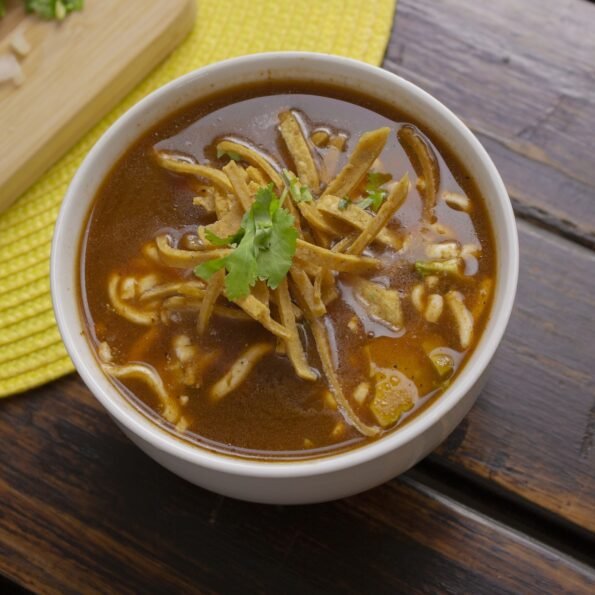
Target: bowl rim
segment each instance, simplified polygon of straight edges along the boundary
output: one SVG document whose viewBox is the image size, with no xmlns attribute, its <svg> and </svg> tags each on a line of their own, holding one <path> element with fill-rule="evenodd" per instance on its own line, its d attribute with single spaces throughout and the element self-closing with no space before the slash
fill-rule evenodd
<svg viewBox="0 0 595 595">
<path fill-rule="evenodd" d="M 329 473 L 360 465 L 383 456 L 402 447 L 427 431 L 458 404 L 479 380 L 489 364 L 504 334 L 512 311 L 518 280 L 519 254 L 517 229 L 512 206 L 502 179 L 489 155 L 469 128 L 449 109 L 427 92 L 402 77 L 381 68 L 349 58 L 313 52 L 268 52 L 228 59 L 197 69 L 170 82 L 150 93 L 118 118 L 101 137 L 87 154 L 71 182 L 59 212 L 52 241 L 50 275 L 52 300 L 57 323 L 66 348 L 85 384 L 116 421 L 138 437 L 157 449 L 191 464 L 231 475 L 258 478 L 306 477 Z M 78 352 L 74 338 L 85 331 L 78 302 L 78 289 L 73 291 L 77 296 L 68 295 L 67 284 L 60 282 L 70 267 L 78 273 L 78 253 L 67 255 L 61 248 L 65 236 L 73 233 L 65 224 L 68 214 L 82 189 L 97 157 L 121 128 L 127 127 L 134 118 L 196 78 L 206 79 L 211 74 L 228 67 L 257 66 L 264 68 L 279 59 L 329 63 L 345 72 L 363 72 L 381 79 L 387 84 L 400 87 L 426 104 L 427 109 L 438 112 L 456 128 L 482 163 L 494 187 L 503 212 L 504 228 L 492 226 L 497 245 L 498 259 L 502 258 L 498 236 L 503 235 L 508 243 L 509 255 L 504 279 L 500 265 L 497 283 L 503 285 L 503 294 L 498 302 L 494 301 L 491 307 L 490 318 L 483 332 L 481 342 L 473 354 L 453 384 L 431 406 L 402 427 L 373 442 L 340 452 L 307 459 L 287 460 L 241 458 L 232 454 L 221 453 L 183 440 L 159 426 L 138 409 L 130 405 L 111 382 L 109 391 L 97 379 L 105 376 L 96 358 L 89 358 Z M 75 315 L 68 311 L 67 302 L 73 299 L 78 303 Z M 79 242 L 84 228 L 76 230 Z M 91 203 L 81 221 L 86 222 Z"/>
</svg>

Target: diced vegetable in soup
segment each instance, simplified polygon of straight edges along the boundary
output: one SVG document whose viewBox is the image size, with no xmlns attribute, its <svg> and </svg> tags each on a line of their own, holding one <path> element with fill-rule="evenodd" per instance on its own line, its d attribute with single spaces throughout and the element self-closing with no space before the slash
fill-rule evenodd
<svg viewBox="0 0 595 595">
<path fill-rule="evenodd" d="M 432 133 L 393 108 L 347 90 L 321 85 L 271 82 L 238 88 L 186 107 L 152 128 L 121 157 L 101 187 L 91 211 L 81 250 L 81 298 L 89 336 L 105 372 L 130 402 L 170 431 L 210 449 L 255 458 L 307 458 L 354 448 L 396 430 L 441 397 L 474 350 L 488 316 L 495 283 L 495 249 L 485 205 L 468 171 Z"/>
</svg>

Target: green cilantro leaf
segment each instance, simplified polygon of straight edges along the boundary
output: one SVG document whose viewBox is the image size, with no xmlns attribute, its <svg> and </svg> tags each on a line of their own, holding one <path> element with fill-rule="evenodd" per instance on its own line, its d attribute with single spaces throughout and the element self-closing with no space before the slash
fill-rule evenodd
<svg viewBox="0 0 595 595">
<path fill-rule="evenodd" d="M 367 176 L 367 180 L 365 188 L 366 192 L 365 197 L 356 204 L 364 209 L 371 207 L 373 211 L 377 212 L 386 198 L 388 193 L 381 186 L 392 179 L 392 175 L 378 172 L 369 172 Z"/>
<path fill-rule="evenodd" d="M 207 280 L 216 272 L 225 266 L 227 273 L 225 280 L 225 293 L 229 300 L 233 300 L 245 297 L 258 279 L 265 280 L 270 288 L 275 289 L 288 273 L 296 248 L 297 232 L 292 215 L 281 206 L 281 199 L 276 196 L 272 184 L 259 189 L 251 209 L 243 217 L 240 229 L 237 233 L 227 238 L 220 238 L 211 232 L 205 234 L 208 240 L 217 245 L 227 245 L 238 244 L 228 256 L 201 264 L 195 268 L 194 272 L 197 276 Z"/>
<path fill-rule="evenodd" d="M 236 152 L 231 150 L 227 151 L 217 148 L 217 152 L 216 154 L 218 159 L 223 158 L 221 157 L 225 156 L 229 157 L 232 160 L 237 162 L 242 160 L 241 156 Z"/>
<path fill-rule="evenodd" d="M 313 197 L 308 187 L 301 184 L 299 180 L 294 173 L 286 169 L 283 169 L 282 176 L 291 196 L 296 203 L 303 202 L 313 202 Z"/>
<path fill-rule="evenodd" d="M 268 285 L 271 289 L 276 289 L 285 277 L 290 269 L 295 251 L 298 232 L 294 224 L 294 217 L 287 210 L 277 207 L 272 215 L 272 225 L 268 239 L 267 249 L 262 251 L 257 259 L 257 272 L 259 279 L 266 280 Z"/>
<path fill-rule="evenodd" d="M 244 234 L 244 230 L 241 228 L 236 233 L 224 238 L 219 237 L 206 227 L 205 232 L 205 236 L 208 241 L 215 246 L 219 247 L 224 246 L 238 244 L 241 240 Z"/>
<path fill-rule="evenodd" d="M 339 200 L 338 205 L 338 209 L 341 210 L 345 210 L 351 203 L 350 199 L 346 197 L 344 197 Z"/>
<path fill-rule="evenodd" d="M 40 18 L 49 20 L 54 19 L 61 20 L 65 18 L 68 13 L 82 9 L 84 4 L 84 0 L 25 0 L 25 8 L 28 13 L 36 13 Z"/>
<path fill-rule="evenodd" d="M 366 190 L 370 190 L 373 191 L 379 189 L 383 185 L 391 180 L 392 178 L 391 174 L 378 172 L 369 172 L 367 176 Z"/>
<path fill-rule="evenodd" d="M 220 258 L 218 259 L 213 259 L 200 264 L 194 270 L 194 274 L 199 277 L 206 281 L 207 281 L 218 271 L 226 265 L 226 258 Z"/>
<path fill-rule="evenodd" d="M 373 200 L 369 197 L 366 198 L 361 200 L 360 200 L 355 203 L 358 206 L 363 209 L 366 209 L 373 205 Z"/>
</svg>

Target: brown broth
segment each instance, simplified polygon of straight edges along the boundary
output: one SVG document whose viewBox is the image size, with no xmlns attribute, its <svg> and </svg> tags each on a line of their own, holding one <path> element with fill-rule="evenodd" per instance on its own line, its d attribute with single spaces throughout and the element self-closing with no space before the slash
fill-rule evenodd
<svg viewBox="0 0 595 595">
<path fill-rule="evenodd" d="M 106 287 L 111 272 L 137 276 L 157 271 L 161 280 L 194 279 L 192 272 L 152 265 L 140 257 L 143 245 L 165 231 L 178 240 L 213 220 L 191 202 L 195 194 L 186 177 L 163 170 L 149 157 L 154 148 L 192 156 L 199 162 L 221 164 L 215 154 L 213 141 L 227 135 L 250 141 L 263 151 L 291 167 L 291 161 L 277 131 L 277 113 L 291 107 L 305 116 L 310 131 L 321 126 L 350 135 L 338 166 L 342 167 L 361 133 L 384 125 L 393 129 L 380 160 L 396 179 L 408 170 L 413 183 L 417 177 L 395 133 L 405 123 L 416 125 L 414 120 L 391 107 L 344 88 L 302 83 L 269 82 L 229 90 L 185 108 L 165 119 L 135 142 L 116 164 L 100 188 L 91 210 L 81 248 L 80 266 L 81 302 L 91 344 L 109 343 L 116 362 L 141 361 L 155 367 L 169 389 L 189 398 L 183 412 L 190 424 L 179 436 L 220 452 L 256 458 L 305 458 L 349 449 L 370 441 L 346 423 L 341 435 L 332 436 L 333 428 L 343 419 L 341 413 L 325 404 L 326 384 L 322 375 L 316 383 L 298 379 L 285 355 L 267 355 L 239 388 L 214 405 L 203 392 L 218 380 L 246 347 L 257 341 L 274 343 L 272 336 L 257 323 L 214 318 L 203 338 L 196 333 L 196 313 L 178 313 L 175 324 L 160 324 L 156 330 L 130 323 L 111 309 Z M 423 245 L 415 239 L 404 257 L 373 249 L 368 252 L 383 259 L 384 270 L 369 278 L 383 281 L 400 292 L 407 327 L 396 333 L 367 315 L 365 307 L 353 297 L 349 276 L 339 276 L 340 298 L 331 304 L 326 324 L 334 344 L 333 354 L 346 395 L 370 375 L 361 349 L 368 344 L 372 360 L 377 367 L 397 369 L 415 382 L 421 398 L 396 424 L 397 429 L 435 401 L 463 367 L 478 340 L 489 313 L 489 302 L 475 322 L 474 344 L 462 351 L 452 319 L 443 314 L 439 324 L 430 324 L 414 309 L 408 296 L 420 279 L 412 263 L 425 257 Z M 472 275 L 462 281 L 443 277 L 439 283 L 441 294 L 453 288 L 461 292 L 470 306 L 479 301 L 478 282 L 485 278 L 494 279 L 496 264 L 494 242 L 485 205 L 464 165 L 428 130 L 418 127 L 437 155 L 440 171 L 440 189 L 466 194 L 474 206 L 470 214 L 450 208 L 441 200 L 436 209 L 437 221 L 453 229 L 460 244 L 477 243 L 483 248 Z M 204 371 L 201 388 L 177 388 L 167 362 L 172 363 L 172 338 L 181 334 L 189 336 L 202 354 L 215 353 L 214 362 Z M 160 418 L 159 399 L 142 380 L 113 381 L 132 404 L 175 433 L 175 428 Z M 401 234 L 419 231 L 422 201 L 414 183 L 406 200 L 390 225 Z M 443 384 L 422 348 L 430 339 L 449 349 L 456 364 L 455 374 Z M 309 337 L 307 349 L 309 364 L 320 370 L 318 357 Z M 353 407 L 366 423 L 375 423 L 367 405 Z M 361 320 L 355 333 L 347 325 L 354 315 Z"/>
</svg>

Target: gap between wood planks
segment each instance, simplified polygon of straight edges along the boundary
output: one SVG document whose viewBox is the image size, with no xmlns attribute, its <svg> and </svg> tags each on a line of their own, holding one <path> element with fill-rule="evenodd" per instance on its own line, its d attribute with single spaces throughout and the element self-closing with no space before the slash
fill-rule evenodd
<svg viewBox="0 0 595 595">
<path fill-rule="evenodd" d="M 467 475 L 446 465 L 441 461 L 432 460 L 432 454 L 403 476 L 406 481 L 412 480 L 430 489 L 436 494 L 442 494 L 453 502 L 465 507 L 471 512 L 476 513 L 528 539 L 552 549 L 591 568 L 595 568 L 595 558 L 587 552 L 595 552 L 595 535 L 576 525 L 571 524 L 500 487 L 475 475 Z"/>
</svg>

